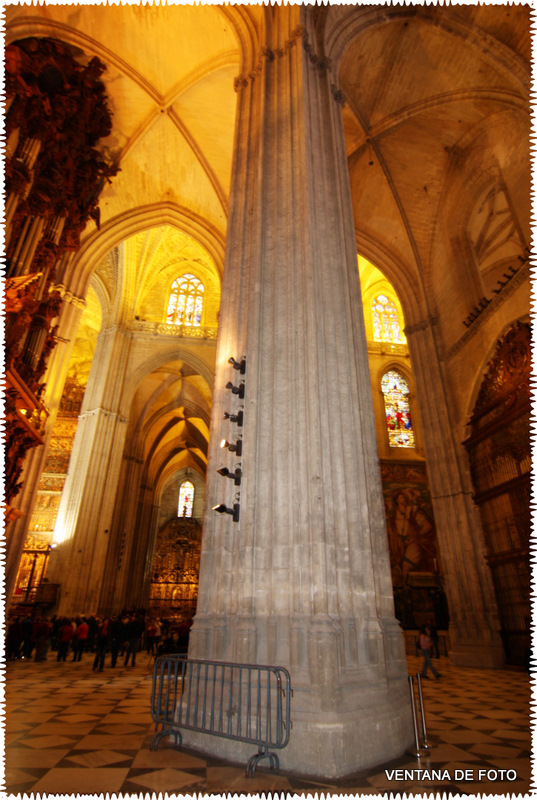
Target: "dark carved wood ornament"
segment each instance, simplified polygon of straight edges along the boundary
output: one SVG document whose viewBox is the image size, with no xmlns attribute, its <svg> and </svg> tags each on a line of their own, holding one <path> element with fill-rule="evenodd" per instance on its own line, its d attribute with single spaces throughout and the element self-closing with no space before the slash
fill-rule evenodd
<svg viewBox="0 0 537 800">
<path fill-rule="evenodd" d="M 56 329 L 62 301 L 61 289 L 55 283 L 58 266 L 80 247 L 80 236 L 89 218 L 99 225 L 98 199 L 102 188 L 119 169 L 98 141 L 109 135 L 112 125 L 104 85 L 100 79 L 105 67 L 96 57 L 88 61 L 81 52 L 57 40 L 32 38 L 7 45 L 5 58 L 6 129 L 5 192 L 6 197 L 5 258 L 6 379 L 5 498 L 8 520 L 16 511 L 9 506 L 21 487 L 20 478 L 27 449 L 42 444 L 48 411 L 43 401 L 45 386 L 43 382 L 49 356 L 56 343 Z"/>
<path fill-rule="evenodd" d="M 501 632 L 508 662 L 526 666 L 529 650 L 530 582 L 529 544 L 531 525 L 530 490 L 531 458 L 530 419 L 531 333 L 529 324 L 519 323 L 509 330 L 497 344 L 496 351 L 488 366 L 470 422 L 471 434 L 464 443 L 468 453 L 475 501 L 479 509 L 486 551 L 486 559 L 492 574 L 501 622 Z"/>
</svg>

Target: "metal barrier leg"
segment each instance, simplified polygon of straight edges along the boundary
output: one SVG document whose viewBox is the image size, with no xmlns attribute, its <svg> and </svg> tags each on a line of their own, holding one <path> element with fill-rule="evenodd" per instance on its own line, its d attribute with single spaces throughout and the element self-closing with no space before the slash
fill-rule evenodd
<svg viewBox="0 0 537 800">
<path fill-rule="evenodd" d="M 422 732 L 423 736 L 423 740 L 421 744 L 421 749 L 428 751 L 432 749 L 433 745 L 428 742 L 424 708 L 423 697 L 420 672 L 419 671 L 416 675 L 418 690 L 418 694 L 420 713 Z"/>
<path fill-rule="evenodd" d="M 279 761 L 278 756 L 274 753 L 269 752 L 266 747 L 250 758 L 247 764 L 246 771 L 246 777 L 254 777 L 256 768 L 260 760 L 264 758 L 268 758 L 272 769 L 279 769 Z"/>
<path fill-rule="evenodd" d="M 150 751 L 157 750 L 160 739 L 165 736 L 174 735 L 174 742 L 175 746 L 182 745 L 182 736 L 180 731 L 165 728 L 154 736 L 151 741 L 150 746 Z"/>
<path fill-rule="evenodd" d="M 407 750 L 408 754 L 419 758 L 425 755 L 425 751 L 420 748 L 419 734 L 417 720 L 413 680 L 412 676 L 410 674 L 408 677 L 411 701 L 411 705 L 415 743 L 415 747 Z"/>
</svg>

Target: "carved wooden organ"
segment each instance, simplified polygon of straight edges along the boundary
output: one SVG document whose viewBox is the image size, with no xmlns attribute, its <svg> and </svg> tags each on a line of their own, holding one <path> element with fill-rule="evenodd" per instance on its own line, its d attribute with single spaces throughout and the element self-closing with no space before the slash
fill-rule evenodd
<svg viewBox="0 0 537 800">
<path fill-rule="evenodd" d="M 31 38 L 9 44 L 6 49 L 6 82 L 5 241 L 6 399 L 5 496 L 8 518 L 18 513 L 9 507 L 21 487 L 20 478 L 27 449 L 43 444 L 47 415 L 44 378 L 48 358 L 56 343 L 57 322 L 62 302 L 61 272 L 80 245 L 80 235 L 90 217 L 99 224 L 98 197 L 104 185 L 118 170 L 98 142 L 111 132 L 111 118 L 101 77 L 105 67 L 97 58 L 88 59 L 78 50 L 56 40 Z"/>
<path fill-rule="evenodd" d="M 501 631 L 508 661 L 525 666 L 530 639 L 530 575 L 529 544 L 531 525 L 530 490 L 531 451 L 530 430 L 531 398 L 530 393 L 531 357 L 531 332 L 528 324 L 519 324 L 509 330 L 498 343 L 495 355 L 489 364 L 470 422 L 472 435 L 464 442 L 469 456 L 475 501 L 480 511 L 485 539 L 487 561 L 491 570 L 496 593 L 502 627 Z"/>
</svg>

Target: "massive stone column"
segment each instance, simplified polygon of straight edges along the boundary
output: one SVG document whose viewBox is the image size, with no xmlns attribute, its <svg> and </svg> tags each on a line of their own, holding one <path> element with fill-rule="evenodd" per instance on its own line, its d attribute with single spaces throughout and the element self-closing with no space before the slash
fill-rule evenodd
<svg viewBox="0 0 537 800">
<path fill-rule="evenodd" d="M 502 667 L 504 660 L 504 652 L 499 633 L 500 624 L 490 572 L 485 561 L 485 548 L 478 509 L 473 502 L 471 484 L 461 442 L 455 442 L 449 400 L 445 388 L 448 384 L 438 356 L 435 334 L 436 320 L 429 319 L 404 330 L 407 336 L 414 369 L 414 375 L 420 398 L 420 411 L 423 427 L 425 451 L 438 540 L 442 559 L 442 570 L 450 614 L 450 660 L 458 666 Z"/>
<path fill-rule="evenodd" d="M 132 335 L 117 326 L 102 331 L 99 335 L 91 373 L 80 414 L 67 477 L 59 508 L 54 534 L 57 546 L 50 558 L 48 572 L 50 580 L 62 584 L 58 611 L 62 614 L 90 613 L 98 611 L 109 543 L 109 537 L 128 421 L 123 415 L 121 409 L 122 394 Z"/>
<path fill-rule="evenodd" d="M 334 777 L 399 756 L 412 739 L 403 638 L 394 614 L 382 494 L 339 95 L 332 86 L 328 65 L 314 53 L 310 9 L 303 6 L 281 6 L 274 14 L 257 70 L 238 81 L 238 122 L 217 360 L 198 606 L 191 639 L 190 656 L 284 666 L 290 670 L 293 688 L 291 739 L 279 758 L 283 768 Z M 241 751 L 237 744 L 189 733 L 185 740 L 205 750 L 237 758 Z M 243 474 L 240 487 L 215 472 L 223 464 L 233 471 L 240 461 Z M 240 520 L 210 510 L 218 502 L 231 507 L 239 502 Z M 242 455 L 218 448 L 223 437 L 234 443 L 241 437 Z M 244 425 L 223 419 L 224 412 L 236 413 L 244 407 Z M 243 376 L 228 363 L 229 356 L 239 361 L 246 355 L 246 371 Z M 244 399 L 225 386 L 245 384 Z"/>
</svg>

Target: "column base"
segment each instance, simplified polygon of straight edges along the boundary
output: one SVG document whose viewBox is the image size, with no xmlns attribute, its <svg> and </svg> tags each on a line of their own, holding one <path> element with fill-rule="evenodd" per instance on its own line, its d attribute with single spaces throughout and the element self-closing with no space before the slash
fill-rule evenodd
<svg viewBox="0 0 537 800">
<path fill-rule="evenodd" d="M 408 685 L 403 679 L 397 693 L 391 693 L 383 707 L 371 701 L 367 689 L 363 690 L 363 707 L 359 709 L 355 692 L 352 711 L 344 714 L 326 713 L 322 722 L 312 719 L 319 710 L 312 707 L 311 713 L 302 717 L 291 710 L 292 728 L 288 745 L 284 749 L 271 751 L 278 756 L 280 770 L 302 775 L 321 778 L 342 778 L 360 770 L 374 767 L 401 757 L 414 741 Z M 257 751 L 256 745 L 243 743 L 193 731 L 182 731 L 183 744 L 203 754 L 245 764 Z M 261 767 L 270 767 L 269 759 L 260 762 Z"/>
</svg>

